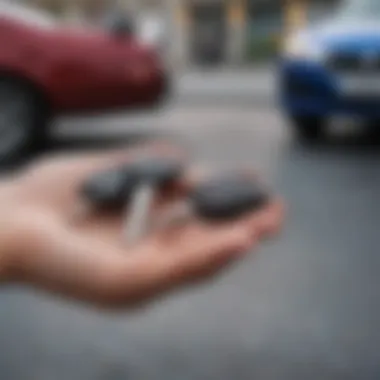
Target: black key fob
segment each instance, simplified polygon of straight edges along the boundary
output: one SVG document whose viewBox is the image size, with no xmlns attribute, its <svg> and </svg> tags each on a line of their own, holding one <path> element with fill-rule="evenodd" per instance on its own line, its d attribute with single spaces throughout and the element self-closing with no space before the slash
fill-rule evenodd
<svg viewBox="0 0 380 380">
<path fill-rule="evenodd" d="M 242 217 L 246 214 L 256 211 L 263 207 L 269 200 L 269 196 L 257 182 L 253 178 L 245 177 L 242 175 L 232 175 L 221 178 L 216 178 L 198 186 L 191 195 L 191 199 L 196 215 L 204 219 L 214 221 L 227 221 Z"/>
<path fill-rule="evenodd" d="M 92 177 L 89 181 L 85 183 L 81 190 L 82 197 L 84 198 L 95 207 L 104 208 L 115 208 L 119 207 L 122 208 L 129 199 L 133 192 L 135 185 L 135 176 L 131 171 L 126 168 L 119 168 L 99 173 Z"/>
</svg>

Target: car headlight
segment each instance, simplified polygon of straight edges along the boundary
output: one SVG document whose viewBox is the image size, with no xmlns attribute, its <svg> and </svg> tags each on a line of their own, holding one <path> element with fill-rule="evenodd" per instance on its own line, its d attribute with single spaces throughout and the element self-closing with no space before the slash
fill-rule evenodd
<svg viewBox="0 0 380 380">
<path fill-rule="evenodd" d="M 304 34 L 299 33 L 292 36 L 286 41 L 284 46 L 283 53 L 285 58 L 306 60 L 309 61 L 315 61 L 320 62 L 325 56 L 325 52 L 321 45 L 313 39 L 308 36 Z"/>
</svg>

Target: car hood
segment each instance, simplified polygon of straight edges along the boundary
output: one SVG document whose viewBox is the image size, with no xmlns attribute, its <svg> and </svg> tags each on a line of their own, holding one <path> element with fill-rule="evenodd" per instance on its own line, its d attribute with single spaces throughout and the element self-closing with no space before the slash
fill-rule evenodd
<svg viewBox="0 0 380 380">
<path fill-rule="evenodd" d="M 336 21 L 336 20 L 313 26 L 305 31 L 310 38 L 328 49 L 341 49 L 348 50 L 375 49 L 380 51 L 380 22 L 363 20 L 357 21 Z"/>
<path fill-rule="evenodd" d="M 84 44 L 88 43 L 90 44 L 95 43 L 102 43 L 111 40 L 111 35 L 100 29 L 94 28 L 71 27 L 65 26 L 57 29 L 51 32 L 51 37 L 66 43 L 80 43 Z"/>
</svg>

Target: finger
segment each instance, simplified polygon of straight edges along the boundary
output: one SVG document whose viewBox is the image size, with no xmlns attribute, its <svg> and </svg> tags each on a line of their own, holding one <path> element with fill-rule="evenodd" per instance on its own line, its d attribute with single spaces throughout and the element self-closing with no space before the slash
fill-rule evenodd
<svg viewBox="0 0 380 380">
<path fill-rule="evenodd" d="M 147 243 L 156 248 L 158 255 L 156 262 L 161 262 L 161 271 L 156 269 L 156 274 L 151 276 L 152 289 L 171 288 L 202 280 L 218 272 L 230 263 L 242 257 L 250 248 L 254 247 L 258 237 L 251 221 L 252 215 L 242 220 L 232 223 L 217 225 L 206 224 L 193 221 L 187 224 L 173 229 L 171 235 L 166 231 L 161 232 Z M 166 246 L 173 247 L 173 250 L 165 250 Z M 155 268 L 160 268 L 157 264 Z"/>
<path fill-rule="evenodd" d="M 252 223 L 254 227 L 261 236 L 266 237 L 272 236 L 278 234 L 281 230 L 284 221 L 285 215 L 285 206 L 282 200 L 278 198 L 276 198 L 255 215 L 252 220 Z"/>
<path fill-rule="evenodd" d="M 218 274 L 230 264 L 242 258 L 247 251 L 254 246 L 257 240 L 249 222 L 247 220 L 219 227 L 201 224 L 195 222 L 175 231 L 172 239 L 168 239 L 167 234 L 155 236 L 140 247 L 136 253 L 136 269 L 127 279 L 122 273 L 119 278 L 115 277 L 113 289 L 105 299 L 112 305 L 119 306 L 127 305 L 138 306 L 165 295 L 169 292 L 206 280 Z M 129 292 L 126 296 L 125 289 L 135 287 L 136 291 Z"/>
</svg>

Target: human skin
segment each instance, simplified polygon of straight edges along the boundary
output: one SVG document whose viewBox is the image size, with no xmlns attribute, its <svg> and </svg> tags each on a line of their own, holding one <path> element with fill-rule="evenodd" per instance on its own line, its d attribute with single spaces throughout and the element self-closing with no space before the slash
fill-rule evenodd
<svg viewBox="0 0 380 380">
<path fill-rule="evenodd" d="M 100 212 L 90 213 L 80 221 L 73 218 L 75 208 L 78 203 L 78 190 L 83 181 L 99 171 L 130 160 L 140 149 L 128 149 L 107 153 L 64 156 L 36 163 L 16 175 L 4 179 L 0 185 L 0 281 L 4 284 L 19 283 L 102 308 L 132 308 L 146 304 L 170 292 L 208 279 L 243 257 L 263 240 L 277 233 L 283 221 L 284 209 L 282 201 L 275 199 L 262 210 L 235 221 L 226 223 L 208 224 L 194 218 L 184 223 L 155 231 L 142 242 L 132 247 L 126 246 L 121 237 L 122 213 Z M 169 202 L 180 199 L 196 181 L 192 174 L 188 174 L 174 187 L 158 197 L 153 211 L 157 213 Z M 143 148 L 165 155 L 179 153 L 169 145 L 157 144 Z"/>
</svg>

